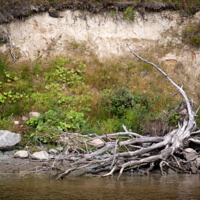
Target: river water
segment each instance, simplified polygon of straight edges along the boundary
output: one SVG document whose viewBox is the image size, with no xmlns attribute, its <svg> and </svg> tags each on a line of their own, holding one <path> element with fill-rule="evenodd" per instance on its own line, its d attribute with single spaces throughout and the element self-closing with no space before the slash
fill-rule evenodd
<svg viewBox="0 0 200 200">
<path fill-rule="evenodd" d="M 61 180 L 56 180 L 45 178 L 35 178 L 32 176 L 24 178 L 20 178 L 20 176 L 15 174 L 9 176 L 1 174 L 0 177 L 0 199 L 11 200 L 163 200 L 167 199 L 188 200 L 200 200 L 200 179 L 199 175 L 170 175 L 166 176 L 154 175 L 145 176 L 133 175 L 128 174 L 121 177 L 119 183 L 116 179 L 116 176 L 103 178 L 97 177 L 73 177 Z"/>
</svg>

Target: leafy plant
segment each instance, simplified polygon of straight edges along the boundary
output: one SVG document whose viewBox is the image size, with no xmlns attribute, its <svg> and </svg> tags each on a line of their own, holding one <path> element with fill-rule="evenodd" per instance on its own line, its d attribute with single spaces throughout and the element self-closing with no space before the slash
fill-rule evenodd
<svg viewBox="0 0 200 200">
<path fill-rule="evenodd" d="M 127 89 L 123 88 L 114 93 L 110 93 L 103 95 L 101 102 L 103 109 L 108 110 L 112 116 L 115 115 L 115 116 L 119 116 L 123 115 L 123 114 L 126 108 L 127 109 L 133 107 L 133 100 L 134 98 L 130 91 Z"/>
<path fill-rule="evenodd" d="M 151 114 L 152 113 L 151 111 L 154 105 L 154 104 L 153 100 L 149 99 L 147 96 L 138 94 L 133 95 L 130 90 L 126 89 L 127 88 L 123 88 L 119 90 L 113 93 L 114 92 L 107 93 L 102 97 L 101 102 L 102 109 L 106 111 L 105 112 L 108 118 L 113 118 L 115 122 L 114 124 L 113 122 L 114 129 L 111 124 L 109 130 L 114 130 L 123 131 L 122 128 L 122 124 L 126 125 L 128 129 L 130 129 L 133 131 L 141 132 L 142 128 L 141 124 L 145 122 Z"/>
<path fill-rule="evenodd" d="M 84 118 L 84 113 L 71 110 L 68 112 L 63 112 L 61 108 L 55 108 L 57 109 L 50 110 L 46 112 L 41 114 L 38 118 L 32 118 L 28 121 L 25 123 L 31 127 L 36 129 L 35 131 L 29 134 L 29 137 L 33 140 L 34 140 L 36 136 L 40 136 L 39 139 L 40 141 L 45 143 L 53 139 L 51 138 L 53 137 L 40 137 L 46 134 L 48 134 L 48 136 L 54 136 L 59 135 L 59 131 L 56 131 L 56 129 L 62 131 L 75 131 L 79 130 L 84 126 L 86 121 Z"/>
<path fill-rule="evenodd" d="M 84 118 L 84 114 L 80 112 L 78 112 L 71 110 L 68 112 L 67 113 L 63 112 L 61 108 L 57 108 L 57 109 L 46 111 L 48 112 L 43 113 L 37 118 L 31 118 L 28 122 L 27 120 L 27 125 L 29 125 L 34 128 L 36 128 L 39 130 L 43 130 L 43 127 L 53 128 L 57 128 L 57 129 L 62 131 L 71 130 L 76 130 L 80 128 L 84 125 L 85 121 Z"/>
<path fill-rule="evenodd" d="M 8 92 L 4 92 L 1 94 L 0 95 L 0 103 L 6 103 L 4 102 L 9 103 L 14 103 L 20 99 L 25 98 L 23 97 L 27 98 L 29 97 L 25 94 L 21 93 L 18 92 L 14 93 L 10 90 Z"/>
<path fill-rule="evenodd" d="M 135 13 L 133 9 L 133 7 L 129 7 L 127 8 L 126 8 L 123 14 L 124 19 L 129 19 L 127 20 L 134 21 L 135 19 Z"/>
<path fill-rule="evenodd" d="M 59 58 L 56 64 L 56 70 L 54 75 L 53 76 L 53 80 L 57 80 L 55 81 L 62 83 L 66 83 L 70 86 L 79 82 L 82 80 L 83 68 L 87 67 L 86 66 L 85 64 L 81 63 L 77 66 L 65 66 L 65 64 L 69 62 L 69 59 L 65 59 Z"/>
<path fill-rule="evenodd" d="M 172 112 L 168 118 L 166 120 L 168 124 L 173 126 L 173 125 L 177 126 L 178 122 L 178 121 L 180 117 L 178 113 L 174 111 L 175 112 Z"/>
</svg>

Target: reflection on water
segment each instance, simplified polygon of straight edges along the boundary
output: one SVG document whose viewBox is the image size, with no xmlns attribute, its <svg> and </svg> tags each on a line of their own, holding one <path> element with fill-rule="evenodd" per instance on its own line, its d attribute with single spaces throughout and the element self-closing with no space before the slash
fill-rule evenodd
<svg viewBox="0 0 200 200">
<path fill-rule="evenodd" d="M 45 179 L 29 177 L 30 178 L 20 178 L 16 175 L 9 176 L 0 175 L 0 199 L 11 200 L 103 200 L 161 200 L 165 199 L 196 200 L 200 199 L 200 180 L 198 175 L 174 175 L 164 176 L 156 175 L 144 176 L 132 175 L 128 174 L 121 177 L 119 182 L 116 181 L 116 177 L 98 178 L 100 177 L 85 177 L 77 178 L 77 177 L 60 180 Z"/>
</svg>

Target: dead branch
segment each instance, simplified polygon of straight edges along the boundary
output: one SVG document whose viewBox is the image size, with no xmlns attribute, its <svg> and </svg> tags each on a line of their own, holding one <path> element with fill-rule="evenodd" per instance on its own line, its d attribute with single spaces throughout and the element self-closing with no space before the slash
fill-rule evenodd
<svg viewBox="0 0 200 200">
<path fill-rule="evenodd" d="M 68 142 L 64 144 L 67 149 L 68 154 L 63 154 L 58 160 L 72 161 L 67 169 L 60 169 L 61 172 L 57 174 L 56 179 L 63 178 L 73 171 L 81 169 L 85 169 L 85 173 L 97 174 L 106 171 L 108 172 L 101 177 L 105 177 L 113 174 L 114 172 L 119 171 L 118 180 L 123 172 L 130 169 L 148 166 L 145 172 L 147 175 L 157 164 L 160 168 L 161 174 L 165 174 L 163 167 L 164 165 L 169 168 L 176 170 L 173 166 L 175 161 L 175 166 L 178 165 L 178 167 L 184 171 L 183 167 L 179 162 L 177 155 L 181 154 L 183 148 L 187 147 L 186 144 L 192 142 L 200 145 L 200 138 L 193 138 L 192 135 L 200 132 L 200 130 L 196 131 L 196 126 L 195 117 L 196 113 L 192 111 L 192 106 L 184 90 L 180 87 L 162 70 L 156 65 L 142 58 L 131 50 L 132 49 L 128 46 L 129 49 L 132 54 L 144 62 L 151 65 L 155 68 L 175 87 L 182 96 L 184 100 L 187 112 L 187 116 L 178 124 L 178 128 L 171 131 L 162 137 L 143 136 L 139 134 L 128 131 L 126 127 L 122 125 L 124 132 L 114 133 L 109 134 L 105 132 L 105 134 L 101 136 L 95 134 L 87 135 L 82 135 L 78 133 L 65 133 L 65 137 L 69 138 Z M 91 141 L 95 139 L 99 139 L 102 143 L 100 148 L 91 150 Z M 174 158 L 171 166 L 170 157 Z M 70 149 L 72 149 L 73 155 L 70 155 Z M 51 168 L 52 169 L 55 165 L 55 161 Z"/>
</svg>

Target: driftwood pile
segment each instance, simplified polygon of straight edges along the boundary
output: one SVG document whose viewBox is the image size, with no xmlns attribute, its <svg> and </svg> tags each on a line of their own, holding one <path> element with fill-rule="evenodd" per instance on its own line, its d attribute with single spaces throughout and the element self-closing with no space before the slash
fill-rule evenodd
<svg viewBox="0 0 200 200">
<path fill-rule="evenodd" d="M 118 174 L 118 180 L 124 171 L 139 171 L 143 174 L 149 174 L 149 172 L 155 169 L 159 169 L 162 175 L 169 172 L 169 169 L 177 173 L 199 173 L 198 169 L 200 165 L 200 158 L 198 155 L 200 140 L 197 136 L 200 132 L 197 128 L 195 121 L 196 112 L 192 111 L 192 106 L 184 90 L 180 87 L 164 72 L 160 68 L 154 64 L 145 60 L 136 54 L 129 48 L 131 53 L 141 60 L 153 66 L 168 79 L 171 84 L 175 86 L 184 99 L 182 106 L 184 105 L 184 111 L 179 119 L 178 127 L 163 136 L 143 136 L 137 133 L 129 132 L 125 126 L 123 126 L 124 132 L 110 134 L 106 134 L 102 136 L 94 135 L 83 135 L 76 133 L 62 133 L 67 139 L 64 144 L 64 148 L 63 152 L 66 152 L 62 156 L 58 157 L 49 165 L 48 170 L 57 170 L 56 175 L 53 177 L 57 179 L 65 177 L 73 171 L 78 171 L 82 169 L 84 171 L 82 174 L 88 173 L 101 175 L 103 177 L 111 175 L 116 171 Z M 91 145 L 96 146 L 96 148 L 91 149 Z M 71 163 L 67 165 L 63 165 L 63 163 Z M 94 142 L 98 142 L 95 145 Z"/>
</svg>

